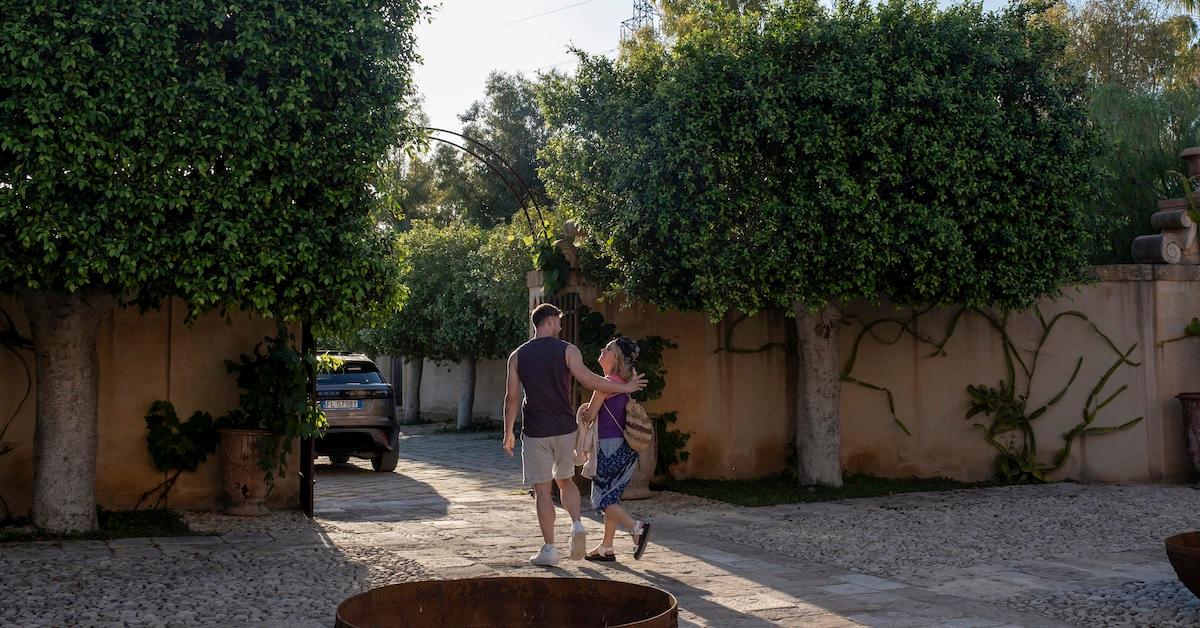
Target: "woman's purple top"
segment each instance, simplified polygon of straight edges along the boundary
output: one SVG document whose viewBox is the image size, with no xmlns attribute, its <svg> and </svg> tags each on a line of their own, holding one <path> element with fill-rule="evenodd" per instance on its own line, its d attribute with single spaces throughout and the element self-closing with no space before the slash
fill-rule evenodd
<svg viewBox="0 0 1200 628">
<path fill-rule="evenodd" d="M 597 417 L 599 422 L 598 433 L 598 439 L 615 438 L 623 438 L 623 432 L 626 422 L 626 406 L 628 399 L 628 394 L 622 393 L 607 397 Z M 625 383 L 618 375 L 609 375 L 605 378 L 620 383 Z"/>
</svg>

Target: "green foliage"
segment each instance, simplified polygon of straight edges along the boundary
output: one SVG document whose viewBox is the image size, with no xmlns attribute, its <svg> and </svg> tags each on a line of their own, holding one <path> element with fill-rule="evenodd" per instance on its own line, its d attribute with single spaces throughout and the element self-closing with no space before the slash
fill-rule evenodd
<svg viewBox="0 0 1200 628">
<path fill-rule="evenodd" d="M 661 413 L 655 417 L 657 436 L 657 442 L 656 475 L 669 475 L 671 466 L 680 462 L 688 462 L 691 453 L 686 450 L 687 443 L 691 436 L 690 432 L 686 433 L 669 427 L 678 420 L 676 411 Z"/>
<path fill-rule="evenodd" d="M 530 213 L 535 233 L 541 232 L 534 204 L 545 210 L 549 204 L 538 171 L 540 164 L 536 153 L 545 145 L 548 132 L 534 96 L 534 83 L 522 75 L 493 72 L 487 79 L 484 97 L 459 116 L 463 124 L 462 134 L 488 147 L 483 148 L 474 142 L 444 135 L 434 135 L 461 145 L 476 155 L 440 142 L 432 143 L 432 150 L 397 157 L 389 166 L 386 186 L 402 205 L 406 219 L 426 221 L 443 227 L 461 222 L 488 228 L 518 222 L 524 225 L 524 232 L 530 236 L 530 224 L 514 191 Z M 496 151 L 498 158 L 487 149 Z M 522 182 L 529 186 L 528 193 Z"/>
<path fill-rule="evenodd" d="M 875 8 L 865 3 L 842 3 L 830 11 L 813 2 L 788 3 L 763 15 L 682 34 L 672 47 L 647 44 L 614 61 L 581 53 L 576 76 L 549 80 L 539 93 L 554 133 L 544 154 L 546 183 L 552 195 L 585 226 L 619 275 L 615 283 L 635 298 L 667 307 L 706 311 L 716 319 L 732 308 L 749 313 L 799 302 L 814 304 L 887 294 L 898 303 L 1024 305 L 1081 276 L 1101 221 L 1086 211 L 1091 160 L 1099 148 L 1098 136 L 1087 119 L 1084 78 L 1065 65 L 1063 32 L 1036 20 L 1031 5 L 1017 5 L 998 15 L 969 4 L 940 10 L 932 3 L 896 1 Z"/>
<path fill-rule="evenodd" d="M 210 533 L 198 533 L 190 529 L 180 514 L 171 510 L 163 509 L 124 511 L 110 511 L 103 508 L 97 508 L 98 530 L 93 532 L 65 534 L 51 532 L 27 526 L 27 521 L 22 519 L 10 520 L 0 520 L 0 543 L 13 542 L 82 540 L 112 540 L 128 538 L 155 538 L 179 536 L 202 536 Z"/>
<path fill-rule="evenodd" d="M 266 0 L 120 3 L 92 0 L 68 3 L 6 0 L 0 3 L 5 19 L 0 40 L 0 176 L 0 291 L 73 291 L 96 286 L 152 306 L 167 294 L 183 297 L 192 315 L 215 308 L 240 308 L 283 319 L 306 317 L 334 329 L 359 321 L 366 310 L 396 308 L 400 296 L 391 280 L 392 243 L 375 230 L 370 216 L 379 201 L 368 186 L 388 148 L 417 136 L 407 119 L 413 91 L 411 65 L 416 59 L 412 27 L 423 11 L 418 0 L 372 0 L 365 2 L 280 3 Z"/>
<path fill-rule="evenodd" d="M 1088 180 L 1095 190 L 1090 204 L 1093 212 L 1111 224 L 1107 240 L 1100 242 L 1091 259 L 1096 263 L 1127 263 L 1131 261 L 1130 244 L 1136 236 L 1153 232 L 1149 221 L 1160 198 L 1178 196 L 1178 185 L 1168 174 L 1179 167 L 1178 153 L 1200 142 L 1200 50 L 1193 43 L 1198 32 L 1193 18 L 1176 14 L 1168 4 L 1150 0 L 1087 0 L 1058 5 L 1045 17 L 1069 33 L 1068 58 L 1084 70 L 1094 85 L 1088 113 L 1104 137 L 1104 149 L 1093 163 L 1093 174 Z"/>
<path fill-rule="evenodd" d="M 214 420 L 208 412 L 197 411 L 185 422 L 180 422 L 173 404 L 167 401 L 156 400 L 151 406 L 145 418 L 148 430 L 147 445 L 156 468 L 165 474 L 164 480 L 141 497 L 135 508 L 139 508 L 144 501 L 156 493 L 158 497 L 151 507 L 156 509 L 167 505 L 169 492 L 183 472 L 193 472 L 216 448 L 218 439 Z"/>
<path fill-rule="evenodd" d="M 1057 17 L 1070 32 L 1070 57 L 1082 64 L 1095 84 L 1122 88 L 1132 93 L 1147 94 L 1190 85 L 1200 76 L 1200 49 L 1192 47 L 1196 34 L 1196 26 L 1190 16 L 1178 14 L 1168 3 L 1155 0 L 1085 0 L 1067 4 L 1067 11 Z"/>
<path fill-rule="evenodd" d="M 661 15 L 664 34 L 670 37 L 675 37 L 710 26 L 723 16 L 761 16 L 771 4 L 778 4 L 777 0 L 659 0 L 657 4 Z"/>
<path fill-rule="evenodd" d="M 585 365 L 597 365 L 602 349 L 617 336 L 616 326 L 606 320 L 602 314 L 582 305 L 579 310 L 578 339 L 581 356 Z"/>
<path fill-rule="evenodd" d="M 523 75 L 492 72 L 486 82 L 484 99 L 476 102 L 459 117 L 463 124 L 463 134 L 480 141 L 499 153 L 531 190 L 533 198 L 525 201 L 531 213 L 535 202 L 544 208 L 549 204 L 538 169 L 542 166 L 537 153 L 546 145 L 548 131 L 534 94 L 534 83 Z M 472 158 L 464 158 L 462 165 L 463 176 L 451 182 L 460 186 L 456 194 L 463 206 L 468 220 L 485 228 L 513 221 L 523 222 L 525 217 L 516 215 L 521 207 L 501 179 L 480 162 Z"/>
<path fill-rule="evenodd" d="M 526 245 L 532 247 L 533 252 L 532 256 L 534 268 L 542 272 L 544 294 L 552 296 L 561 291 L 566 285 L 571 266 L 569 262 L 558 247 L 557 242 L 544 238 L 525 237 L 524 241 Z"/>
<path fill-rule="evenodd" d="M 1160 92 L 1134 92 L 1118 86 L 1104 85 L 1096 89 L 1090 104 L 1091 117 L 1105 134 L 1106 150 L 1095 162 L 1097 194 L 1091 203 L 1094 212 L 1114 222 L 1114 228 L 1092 258 L 1096 263 L 1127 263 L 1132 261 L 1130 247 L 1134 237 L 1153 232 L 1149 218 L 1157 209 L 1157 201 L 1162 198 L 1183 196 L 1182 182 L 1171 174 L 1182 166 L 1178 156 L 1183 149 L 1200 144 L 1200 85 L 1187 85 Z"/>
<path fill-rule="evenodd" d="M 527 338 L 527 296 L 524 274 L 530 269 L 528 254 L 512 231 L 520 229 L 517 225 L 486 231 L 478 227 L 457 223 L 443 227 L 416 220 L 411 229 L 399 235 L 400 246 L 409 252 L 408 263 L 401 269 L 399 279 L 409 290 L 408 304 L 386 325 L 367 329 L 358 334 L 363 343 L 375 353 L 421 357 L 439 361 L 457 361 L 464 357 L 493 358 L 505 356 Z"/>
<path fill-rule="evenodd" d="M 231 428 L 268 431 L 272 436 L 258 440 L 259 463 L 269 487 L 273 487 L 276 475 L 283 476 L 294 439 L 301 438 L 318 438 L 324 435 L 328 423 L 325 415 L 309 396 L 307 388 L 309 374 L 318 368 L 317 358 L 311 354 L 301 355 L 295 348 L 291 334 L 281 325 L 275 337 L 268 337 L 256 346 L 251 354 L 242 354 L 238 362 L 226 360 L 227 371 L 236 375 L 238 387 L 242 390 L 238 407 L 219 419 L 218 426 Z"/>
<path fill-rule="evenodd" d="M 172 403 L 156 399 L 145 418 L 148 430 L 147 444 L 156 468 L 163 473 L 174 471 L 193 471 L 216 449 L 217 439 L 213 417 L 207 412 L 197 411 L 185 422 L 181 422 Z"/>
</svg>

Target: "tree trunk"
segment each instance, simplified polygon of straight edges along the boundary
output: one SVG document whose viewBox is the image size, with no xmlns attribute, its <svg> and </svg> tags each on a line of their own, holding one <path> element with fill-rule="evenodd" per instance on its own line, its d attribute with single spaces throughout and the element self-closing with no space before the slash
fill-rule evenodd
<svg viewBox="0 0 1200 628">
<path fill-rule="evenodd" d="M 421 420 L 420 399 L 420 391 L 424 359 L 419 357 L 410 357 L 406 356 L 404 360 L 403 408 L 404 421 L 408 423 L 417 423 Z"/>
<path fill-rule="evenodd" d="M 834 487 L 841 486 L 839 405 L 840 393 L 840 365 L 838 345 L 838 329 L 841 318 L 832 303 L 813 313 L 803 304 L 797 303 L 794 307 L 799 358 L 796 413 L 796 451 L 798 462 L 798 480 L 801 485 L 819 484 Z"/>
<path fill-rule="evenodd" d="M 70 294 L 35 291 L 21 295 L 33 335 L 37 382 L 37 416 L 34 439 L 33 523 L 39 527 L 54 532 L 85 532 L 97 529 L 95 490 L 97 444 L 97 410 L 99 386 L 99 367 L 97 353 L 98 326 L 115 302 L 110 295 L 96 289 Z"/>
<path fill-rule="evenodd" d="M 403 396 L 405 388 L 403 379 L 404 367 L 403 357 L 399 356 L 391 356 L 390 363 L 391 382 L 393 386 L 394 397 L 393 402 L 400 410 L 395 416 L 403 417 Z"/>
<path fill-rule="evenodd" d="M 458 406 L 457 429 L 463 430 L 471 426 L 476 384 L 476 370 L 477 361 L 475 357 L 468 356 L 463 358 L 460 363 L 462 371 L 462 384 Z"/>
</svg>

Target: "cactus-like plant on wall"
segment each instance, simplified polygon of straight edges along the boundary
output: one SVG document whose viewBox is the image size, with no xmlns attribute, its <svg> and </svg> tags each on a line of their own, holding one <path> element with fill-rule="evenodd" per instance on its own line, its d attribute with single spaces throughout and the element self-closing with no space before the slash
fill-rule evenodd
<svg viewBox="0 0 1200 628">
<path fill-rule="evenodd" d="M 1001 337 L 1005 364 L 1005 377 L 995 385 L 979 384 L 967 386 L 970 403 L 965 419 L 985 418 L 972 424 L 981 431 L 986 442 L 996 450 L 995 479 L 1009 483 L 1046 482 L 1051 473 L 1062 468 L 1069 459 L 1075 439 L 1126 430 L 1144 420 L 1140 416 L 1112 426 L 1095 426 L 1100 411 L 1126 391 L 1127 384 L 1101 398 L 1112 376 L 1121 365 L 1140 366 L 1129 358 L 1137 347 L 1137 342 L 1123 351 L 1082 312 L 1071 310 L 1058 313 L 1047 319 L 1036 306 L 1033 310 L 1039 325 L 1039 331 L 1032 349 L 1022 352 L 1008 333 L 1008 312 L 998 314 L 979 308 L 962 308 L 953 313 L 941 341 L 919 331 L 914 323 L 928 310 L 916 311 L 907 319 L 884 318 L 869 322 L 858 321 L 864 326 L 855 339 L 851 353 L 843 369 L 842 380 L 885 393 L 893 421 L 908 435 L 912 433 L 897 416 L 892 393 L 887 387 L 863 381 L 852 375 L 862 340 L 869 335 L 882 344 L 895 344 L 907 333 L 921 343 L 930 345 L 935 350 L 927 357 L 946 356 L 945 346 L 952 336 L 962 316 L 970 311 L 984 318 Z M 1031 409 L 1030 396 L 1042 352 L 1057 324 L 1068 319 L 1083 321 L 1116 357 L 1112 364 L 1092 388 L 1082 409 L 1080 420 L 1062 435 L 1062 442 L 1049 463 L 1039 462 L 1038 443 L 1033 424 L 1063 399 L 1078 377 L 1083 361 L 1083 356 L 1078 358 L 1071 375 L 1053 398 Z M 875 330 L 882 325 L 894 325 L 898 331 L 894 337 L 883 337 Z"/>
</svg>

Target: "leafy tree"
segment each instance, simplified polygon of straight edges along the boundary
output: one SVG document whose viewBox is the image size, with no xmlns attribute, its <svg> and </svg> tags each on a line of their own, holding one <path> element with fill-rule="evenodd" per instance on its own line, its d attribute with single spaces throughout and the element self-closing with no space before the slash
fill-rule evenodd
<svg viewBox="0 0 1200 628">
<path fill-rule="evenodd" d="M 412 96 L 411 65 L 416 58 L 412 28 L 422 9 L 417 0 L 327 1 L 312 3 L 178 1 L 127 3 L 93 0 L 71 2 L 1 0 L 0 41 L 0 185 L 0 291 L 16 293 L 24 303 L 33 331 L 39 384 L 33 517 L 37 525 L 62 532 L 95 529 L 96 337 L 99 320 L 115 304 L 155 305 L 170 294 L 184 299 L 192 316 L 214 308 L 238 308 L 281 319 L 309 318 L 331 328 L 350 325 L 370 303 L 394 308 L 399 295 L 389 280 L 392 246 L 374 227 L 370 216 L 378 201 L 368 184 L 389 147 L 414 137 L 406 101 Z"/>
<path fill-rule="evenodd" d="M 488 77 L 484 99 L 476 102 L 459 117 L 463 124 L 463 134 L 480 141 L 500 154 L 531 189 L 536 201 L 544 207 L 548 204 L 539 174 L 538 151 L 545 145 L 548 133 L 534 94 L 534 83 L 522 75 L 494 72 Z M 444 183 L 447 194 L 461 209 L 461 216 L 469 222 L 487 227 L 510 222 L 521 207 L 502 179 L 485 165 L 472 157 L 460 154 L 461 164 L 458 174 L 448 167 L 441 169 L 447 176 Z M 520 186 L 514 186 L 523 194 Z"/>
<path fill-rule="evenodd" d="M 505 356 L 528 336 L 525 274 L 531 267 L 528 253 L 511 229 L 484 230 L 476 226 L 457 223 L 445 227 L 414 220 L 411 230 L 400 234 L 400 246 L 410 253 L 407 265 L 401 269 L 399 280 L 408 287 L 409 293 L 405 306 L 387 325 L 362 331 L 359 335 L 373 352 L 405 356 L 411 364 L 426 360 L 459 362 L 464 375 L 459 411 L 459 427 L 465 427 L 470 423 L 474 400 L 476 360 Z M 419 418 L 419 399 L 405 405 L 410 411 L 409 421 Z M 416 382 L 406 386 L 406 396 L 409 389 L 420 384 Z"/>
<path fill-rule="evenodd" d="M 723 14 L 734 14 L 746 16 L 760 16 L 773 4 L 779 4 L 778 0 L 660 0 L 656 3 L 661 16 L 664 34 L 670 37 L 677 37 L 691 31 L 709 26 Z"/>
<path fill-rule="evenodd" d="M 1189 16 L 1176 14 L 1170 7 L 1154 0 L 1086 0 L 1077 4 L 1071 4 L 1061 18 L 1072 35 L 1068 54 L 1084 66 L 1089 75 L 1097 84 L 1118 86 L 1135 93 L 1154 92 L 1195 83 L 1200 77 L 1200 50 L 1192 46 L 1197 26 Z"/>
<path fill-rule="evenodd" d="M 796 316 L 800 361 L 796 415 L 800 482 L 840 485 L 838 407 L 840 366 L 837 347 L 838 302 L 886 294 L 895 303 L 1023 306 L 1082 276 L 1089 244 L 1099 235 L 1098 221 L 1085 211 L 1088 172 L 1099 142 L 1086 117 L 1085 81 L 1064 64 L 1063 32 L 1034 18 L 1036 9 L 1022 4 L 995 15 L 972 5 L 939 10 L 934 3 L 896 1 L 874 8 L 865 3 L 841 3 L 829 10 L 814 2 L 789 3 L 758 17 L 731 16 L 684 34 L 671 46 L 641 45 L 615 61 L 583 54 L 575 77 L 551 82 L 541 94 L 549 123 L 555 131 L 544 154 L 548 190 L 592 233 L 586 245 L 599 248 L 618 272 L 618 288 L 659 306 L 706 311 L 715 319 L 733 308 L 750 313 L 770 307 L 790 307 Z"/>
<path fill-rule="evenodd" d="M 1183 149 L 1200 144 L 1200 85 L 1188 85 L 1157 92 L 1137 92 L 1115 85 L 1096 86 L 1089 109 L 1091 118 L 1104 133 L 1105 149 L 1093 164 L 1098 191 L 1091 203 L 1094 212 L 1111 220 L 1115 226 L 1093 256 L 1096 263 L 1127 263 L 1131 261 L 1131 242 L 1139 235 L 1153 232 L 1150 217 L 1156 210 L 1159 198 L 1183 196 L 1178 178 L 1171 173 L 1183 170 L 1179 155 Z"/>
<path fill-rule="evenodd" d="M 1094 85 L 1088 114 L 1104 135 L 1105 148 L 1094 163 L 1091 181 L 1097 187 L 1091 204 L 1093 212 L 1108 219 L 1114 228 L 1092 257 L 1096 263 L 1131 262 L 1130 244 L 1135 236 L 1151 232 L 1150 215 L 1156 211 L 1156 201 L 1163 196 L 1181 194 L 1172 172 L 1181 169 L 1178 155 L 1184 149 L 1200 142 L 1200 47 L 1195 46 L 1196 25 L 1191 17 L 1175 14 L 1179 7 L 1153 0 L 1088 0 L 1057 5 L 1042 17 L 1069 32 L 1068 58 L 1082 67 Z"/>
</svg>

